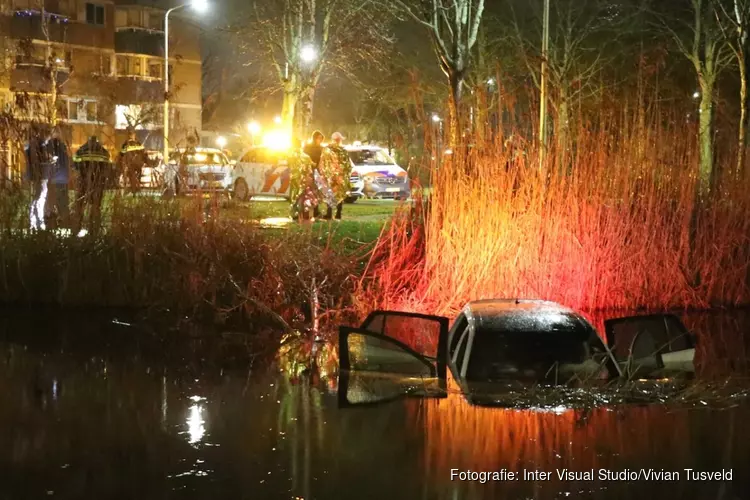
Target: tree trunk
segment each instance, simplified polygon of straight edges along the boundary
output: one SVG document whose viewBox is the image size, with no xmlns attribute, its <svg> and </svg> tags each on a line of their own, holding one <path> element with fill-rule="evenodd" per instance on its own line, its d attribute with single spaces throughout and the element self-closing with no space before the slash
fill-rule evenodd
<svg viewBox="0 0 750 500">
<path fill-rule="evenodd" d="M 455 150 L 460 142 L 462 134 L 460 114 L 460 105 L 462 94 L 462 89 L 465 75 L 463 71 L 451 69 L 449 73 L 450 92 L 449 109 L 449 132 L 450 148 Z"/>
<path fill-rule="evenodd" d="M 313 110 L 313 104 L 315 91 L 315 87 L 309 85 L 300 89 L 297 96 L 297 104 L 295 108 L 295 127 L 296 137 L 303 138 L 308 136 L 310 131 L 308 129 L 311 121 Z"/>
<path fill-rule="evenodd" d="M 300 139 L 295 136 L 295 120 L 294 120 L 296 108 L 298 100 L 298 92 L 290 81 L 289 82 L 284 84 L 282 109 L 281 114 L 281 127 L 288 136 L 294 139 Z"/>
<path fill-rule="evenodd" d="M 714 129 L 713 116 L 713 83 L 704 79 L 701 83 L 702 92 L 700 106 L 699 135 L 699 144 L 700 158 L 698 187 L 699 193 L 702 198 L 706 196 L 710 193 L 713 175 L 713 133 Z"/>
<path fill-rule="evenodd" d="M 746 55 L 742 50 L 738 59 L 740 75 L 740 106 L 740 117 L 738 139 L 738 144 L 737 165 L 735 174 L 737 179 L 741 178 L 744 174 L 744 168 L 746 152 L 746 145 L 747 105 L 747 78 Z"/>
</svg>

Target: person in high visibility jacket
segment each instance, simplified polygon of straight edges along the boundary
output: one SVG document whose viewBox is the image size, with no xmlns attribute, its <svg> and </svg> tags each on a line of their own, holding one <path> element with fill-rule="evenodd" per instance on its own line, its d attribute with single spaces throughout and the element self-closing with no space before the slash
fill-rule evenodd
<svg viewBox="0 0 750 500">
<path fill-rule="evenodd" d="M 148 158 L 144 146 L 137 140 L 135 132 L 131 127 L 128 132 L 128 140 L 123 143 L 118 157 L 117 164 L 118 170 L 124 183 L 127 187 L 127 191 L 133 194 L 139 193 L 141 186 L 141 177 L 144 166 L 148 164 Z"/>
<path fill-rule="evenodd" d="M 99 141 L 98 137 L 92 136 L 84 145 L 79 148 L 74 157 L 74 164 L 79 174 L 78 194 L 75 201 L 75 214 L 76 222 L 73 228 L 76 234 L 82 229 L 86 210 L 88 207 L 88 232 L 95 232 L 99 229 L 101 222 L 101 207 L 104 191 L 110 179 L 112 172 L 112 168 L 110 164 L 110 154 Z"/>
</svg>

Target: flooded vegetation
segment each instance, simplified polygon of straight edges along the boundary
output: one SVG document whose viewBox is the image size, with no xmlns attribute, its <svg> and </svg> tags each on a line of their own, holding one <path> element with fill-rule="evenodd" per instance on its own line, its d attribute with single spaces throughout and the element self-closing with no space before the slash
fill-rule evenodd
<svg viewBox="0 0 750 500">
<path fill-rule="evenodd" d="M 321 498 L 434 498 L 457 499 L 524 498 L 623 498 L 645 497 L 742 499 L 750 496 L 750 432 L 747 427 L 750 405 L 743 400 L 698 400 L 691 406 L 667 404 L 657 399 L 652 403 L 603 405 L 583 411 L 559 407 L 517 409 L 475 406 L 453 387 L 445 398 L 403 398 L 379 405 L 341 408 L 333 361 L 321 363 L 320 369 L 311 371 L 291 355 L 270 359 L 226 356 L 231 347 L 211 348 L 209 344 L 165 351 L 159 336 L 141 335 L 112 321 L 113 312 L 71 322 L 63 315 L 29 319 L 29 314 L 5 315 L 0 330 L 0 469 L 4 471 L 0 498 Z M 745 313 L 688 316 L 686 323 L 724 330 L 700 351 L 698 383 L 715 383 L 729 375 L 716 364 L 734 365 L 733 379 L 744 385 L 747 320 Z M 717 473 L 710 480 L 698 473 Z"/>
</svg>

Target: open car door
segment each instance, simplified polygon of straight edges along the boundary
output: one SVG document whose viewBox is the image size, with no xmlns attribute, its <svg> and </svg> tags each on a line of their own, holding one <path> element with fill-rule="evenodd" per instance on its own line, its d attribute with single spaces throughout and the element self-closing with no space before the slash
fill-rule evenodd
<svg viewBox="0 0 750 500">
<path fill-rule="evenodd" d="M 446 383 L 448 318 L 400 312 L 377 311 L 370 314 L 360 328 L 341 327 L 339 331 L 339 356 L 340 364 L 339 387 L 339 405 L 349 406 L 380 403 L 405 396 L 413 395 L 425 397 L 445 397 Z"/>
<path fill-rule="evenodd" d="M 639 377 L 660 376 L 666 373 L 694 373 L 695 340 L 678 317 L 670 314 L 656 314 L 618 318 L 605 321 L 605 325 L 607 342 L 623 372 L 631 377 Z"/>
</svg>

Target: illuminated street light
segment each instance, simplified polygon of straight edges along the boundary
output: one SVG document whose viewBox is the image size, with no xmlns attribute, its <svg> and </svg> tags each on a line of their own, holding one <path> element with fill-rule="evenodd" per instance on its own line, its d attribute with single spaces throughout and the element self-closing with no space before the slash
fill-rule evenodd
<svg viewBox="0 0 750 500">
<path fill-rule="evenodd" d="M 169 130 L 169 37 L 169 16 L 171 12 L 190 6 L 194 10 L 198 13 L 203 13 L 207 11 L 208 7 L 208 0 L 193 0 L 187 3 L 177 6 L 167 10 L 164 19 L 164 93 L 163 116 L 163 157 L 165 162 L 169 155 L 169 144 L 168 140 Z"/>
<path fill-rule="evenodd" d="M 198 13 L 205 13 L 208 9 L 209 5 L 207 0 L 193 0 L 190 3 L 191 8 L 197 12 Z"/>
<path fill-rule="evenodd" d="M 432 117 L 432 121 L 436 123 L 437 123 L 441 121 L 441 118 L 435 113 L 433 113 Z"/>
<path fill-rule="evenodd" d="M 274 121 L 276 124 L 280 124 L 282 123 L 282 119 L 281 116 L 277 115 L 274 119 Z"/>
<path fill-rule="evenodd" d="M 226 145 L 227 144 L 227 140 L 225 137 L 221 136 L 219 136 L 218 138 L 217 136 L 216 142 L 219 147 L 223 149 Z"/>
<path fill-rule="evenodd" d="M 305 45 L 307 46 L 302 47 L 300 54 L 300 58 L 303 62 L 308 63 L 313 62 L 317 57 L 317 53 L 314 47 L 310 45 Z"/>
<path fill-rule="evenodd" d="M 250 121 L 248 125 L 248 129 L 249 133 L 253 135 L 257 135 L 261 130 L 261 128 L 260 124 L 256 121 Z"/>
</svg>

